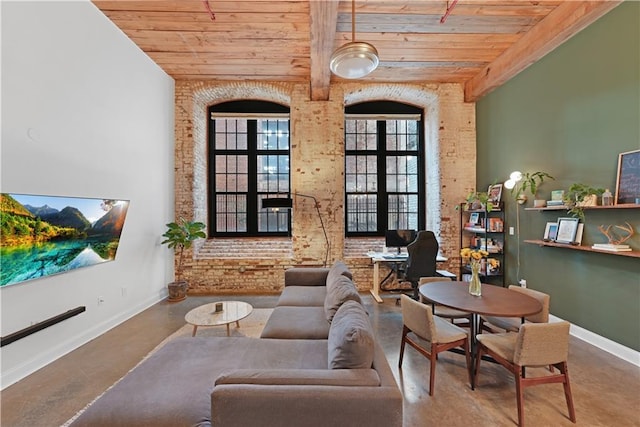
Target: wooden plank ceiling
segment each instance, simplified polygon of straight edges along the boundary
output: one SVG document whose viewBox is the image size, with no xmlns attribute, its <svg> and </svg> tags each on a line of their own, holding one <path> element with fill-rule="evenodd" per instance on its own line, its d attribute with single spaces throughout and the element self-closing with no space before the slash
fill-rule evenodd
<svg viewBox="0 0 640 427">
<path fill-rule="evenodd" d="M 92 0 L 95 5 L 168 74 L 177 80 L 187 79 L 231 81 L 244 80 L 260 80 L 309 83 L 313 100 L 328 99 L 330 83 L 341 80 L 329 71 L 329 58 L 335 49 L 351 40 L 352 0 L 234 0 L 230 1 L 206 0 Z M 379 51 L 380 65 L 374 72 L 360 80 L 366 82 L 417 82 L 438 83 L 455 82 L 465 84 L 466 101 L 474 101 L 503 83 L 618 5 L 622 1 L 534 0 L 468 0 L 448 1 L 356 0 L 356 40 L 371 43 Z M 440 23 L 448 7 L 452 7 L 451 13 Z"/>
</svg>

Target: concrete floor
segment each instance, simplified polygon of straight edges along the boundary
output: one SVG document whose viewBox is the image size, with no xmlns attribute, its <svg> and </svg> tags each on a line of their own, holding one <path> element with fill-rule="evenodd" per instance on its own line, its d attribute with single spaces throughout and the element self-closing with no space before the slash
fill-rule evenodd
<svg viewBox="0 0 640 427">
<path fill-rule="evenodd" d="M 200 296 L 176 303 L 161 302 L 1 392 L 1 427 L 20 427 L 59 426 L 125 374 L 166 337 L 184 325 L 184 316 L 189 310 L 202 304 L 231 298 L 227 296 Z M 514 381 L 510 374 L 498 364 L 482 363 L 478 388 L 470 390 L 465 370 L 464 356 L 448 352 L 440 354 L 436 374 L 435 396 L 428 396 L 429 361 L 407 346 L 402 371 L 397 368 L 399 347 L 402 325 L 400 309 L 395 303 L 396 295 L 385 293 L 383 304 L 376 304 L 368 294 L 363 296 L 378 338 L 382 345 L 404 396 L 404 426 L 444 425 L 451 426 L 515 426 L 517 422 Z M 525 393 L 525 419 L 528 426 L 640 426 L 640 369 L 578 339 L 571 338 L 569 370 L 577 416 L 577 425 L 569 420 L 562 387 L 559 383 L 528 388 Z M 277 297 L 234 295 L 233 299 L 249 302 L 256 308 L 269 308 L 275 305 Z"/>
</svg>

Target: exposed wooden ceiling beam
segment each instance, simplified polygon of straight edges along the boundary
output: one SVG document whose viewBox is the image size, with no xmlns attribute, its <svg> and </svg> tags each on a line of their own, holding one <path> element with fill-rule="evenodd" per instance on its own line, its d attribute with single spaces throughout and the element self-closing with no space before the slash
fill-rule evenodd
<svg viewBox="0 0 640 427">
<path fill-rule="evenodd" d="M 527 32 L 515 43 L 465 84 L 465 101 L 474 102 L 497 87 L 501 85 L 538 60 L 602 16 L 620 4 L 623 0 L 600 0 L 596 1 L 566 1 L 555 9 L 537 25 Z"/>
<path fill-rule="evenodd" d="M 329 67 L 330 59 L 333 50 L 336 33 L 339 0 L 320 0 L 318 1 L 310 1 L 310 92 L 311 100 L 316 101 L 329 99 L 329 94 L 331 74 Z"/>
</svg>

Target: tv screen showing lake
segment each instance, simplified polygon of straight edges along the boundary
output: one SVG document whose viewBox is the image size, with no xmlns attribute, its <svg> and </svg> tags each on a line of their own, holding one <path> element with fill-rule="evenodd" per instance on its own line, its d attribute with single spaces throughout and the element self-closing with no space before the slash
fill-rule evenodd
<svg viewBox="0 0 640 427">
<path fill-rule="evenodd" d="M 116 255 L 129 203 L 124 200 L 81 198 L 2 193 L 0 199 L 0 286 L 8 286 L 26 281 L 114 260 Z"/>
</svg>

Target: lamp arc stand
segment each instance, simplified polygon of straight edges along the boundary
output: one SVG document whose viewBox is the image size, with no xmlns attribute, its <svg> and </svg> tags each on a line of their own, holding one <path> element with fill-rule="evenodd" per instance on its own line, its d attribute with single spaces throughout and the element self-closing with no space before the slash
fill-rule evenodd
<svg viewBox="0 0 640 427">
<path fill-rule="evenodd" d="M 326 246 L 325 256 L 323 266 L 325 267 L 327 266 L 328 258 L 330 250 L 330 242 L 326 230 L 319 208 L 319 205 L 316 197 L 309 195 L 293 192 L 292 195 L 312 199 L 320 221 L 325 240 Z"/>
</svg>

